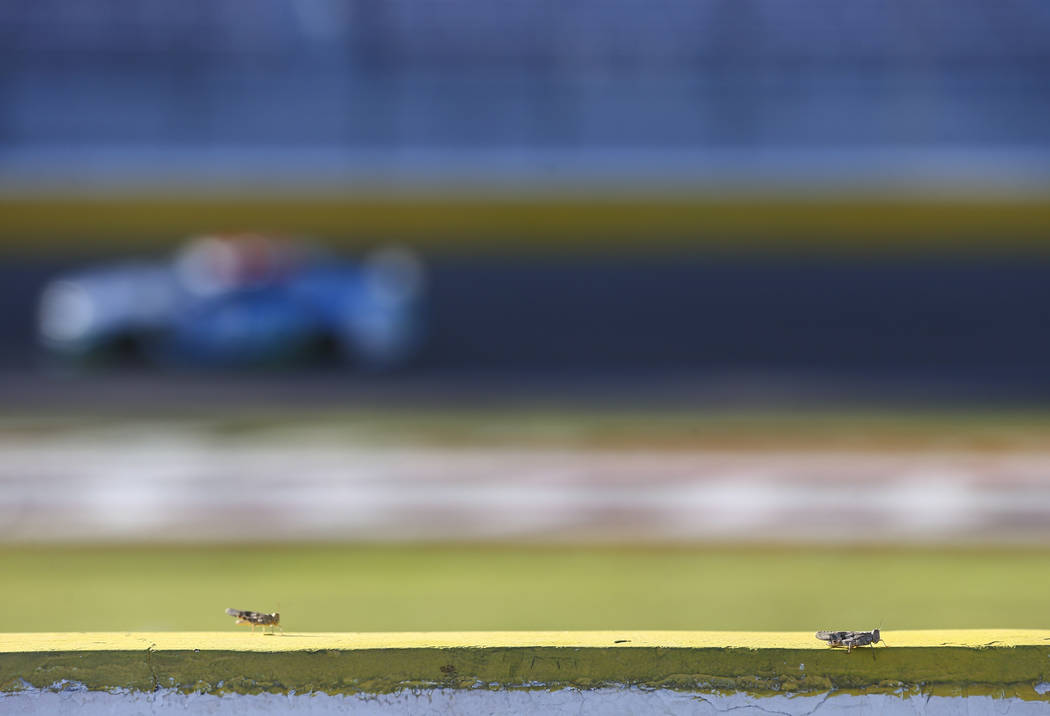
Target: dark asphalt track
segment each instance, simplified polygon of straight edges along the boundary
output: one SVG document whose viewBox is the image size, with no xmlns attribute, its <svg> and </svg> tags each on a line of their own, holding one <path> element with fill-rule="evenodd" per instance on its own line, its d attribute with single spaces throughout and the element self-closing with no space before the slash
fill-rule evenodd
<svg viewBox="0 0 1050 716">
<path fill-rule="evenodd" d="M 0 264 L 0 404 L 10 408 L 75 404 L 142 405 L 386 402 L 511 401 L 685 404 L 775 404 L 842 402 L 941 403 L 1001 402 L 1043 405 L 1050 399 L 1050 257 L 997 256 L 777 255 L 700 254 L 696 255 L 531 256 L 435 257 L 429 258 L 428 339 L 416 362 L 395 376 L 366 376 L 336 372 L 162 375 L 146 371 L 60 376 L 48 370 L 35 341 L 33 323 L 37 295 L 48 278 L 85 263 L 72 259 L 10 257 Z"/>
</svg>

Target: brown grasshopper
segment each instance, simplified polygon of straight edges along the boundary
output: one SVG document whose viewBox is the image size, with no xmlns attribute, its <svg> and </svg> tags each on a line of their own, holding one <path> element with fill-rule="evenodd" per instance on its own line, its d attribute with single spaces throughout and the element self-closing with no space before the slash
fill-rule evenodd
<svg viewBox="0 0 1050 716">
<path fill-rule="evenodd" d="M 845 647 L 849 653 L 853 648 L 857 647 L 877 644 L 881 641 L 880 630 L 877 628 L 870 631 L 819 631 L 815 633 L 816 638 L 828 642 L 829 647 Z"/>
<path fill-rule="evenodd" d="M 227 614 L 236 618 L 237 625 L 244 624 L 250 624 L 253 632 L 256 625 L 262 626 L 265 634 L 265 628 L 269 625 L 272 634 L 275 627 L 280 628 L 283 634 L 283 627 L 280 627 L 280 615 L 278 612 L 270 613 L 263 613 L 229 608 L 225 610 Z"/>
</svg>

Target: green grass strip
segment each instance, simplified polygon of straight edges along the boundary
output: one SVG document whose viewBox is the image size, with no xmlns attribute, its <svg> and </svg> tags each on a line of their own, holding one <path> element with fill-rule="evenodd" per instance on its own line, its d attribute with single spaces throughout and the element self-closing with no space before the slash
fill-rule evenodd
<svg viewBox="0 0 1050 716">
<path fill-rule="evenodd" d="M 0 572 L 3 576 L 0 632 L 129 631 L 238 631 L 225 608 L 281 612 L 284 628 L 296 632 L 575 630 L 763 630 L 873 629 L 1031 628 L 1046 624 L 1046 595 L 1050 593 L 1050 550 L 1043 548 L 952 548 L 705 547 L 406 545 L 296 545 L 114 546 L 0 546 Z"/>
</svg>

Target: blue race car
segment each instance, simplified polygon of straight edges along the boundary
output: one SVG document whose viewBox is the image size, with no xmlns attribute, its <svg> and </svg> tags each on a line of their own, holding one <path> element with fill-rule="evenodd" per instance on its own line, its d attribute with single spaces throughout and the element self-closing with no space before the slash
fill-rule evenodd
<svg viewBox="0 0 1050 716">
<path fill-rule="evenodd" d="M 403 249 L 380 249 L 359 263 L 339 262 L 299 245 L 254 235 L 207 236 L 192 241 L 169 263 L 135 262 L 81 271 L 52 280 L 44 289 L 39 306 L 39 332 L 42 343 L 53 355 L 80 364 L 132 359 L 167 367 L 228 368 L 277 365 L 324 359 L 380 370 L 402 365 L 416 353 L 422 337 L 421 313 L 424 271 L 415 255 Z"/>
</svg>

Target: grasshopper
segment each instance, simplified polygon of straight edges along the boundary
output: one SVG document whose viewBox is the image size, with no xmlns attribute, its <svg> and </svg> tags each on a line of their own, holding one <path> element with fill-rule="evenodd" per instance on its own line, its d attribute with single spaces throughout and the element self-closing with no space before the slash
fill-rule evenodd
<svg viewBox="0 0 1050 716">
<path fill-rule="evenodd" d="M 815 633 L 816 638 L 828 642 L 829 647 L 845 647 L 849 653 L 853 649 L 851 648 L 876 644 L 881 641 L 880 630 L 877 628 L 870 631 L 819 631 Z"/>
<path fill-rule="evenodd" d="M 262 626 L 264 633 L 267 626 L 271 627 L 271 634 L 275 627 L 280 628 L 283 634 L 283 629 L 280 625 L 280 615 L 278 612 L 270 613 L 263 613 L 229 608 L 225 610 L 227 614 L 236 618 L 236 624 L 250 624 L 253 632 L 256 625 Z"/>
</svg>

